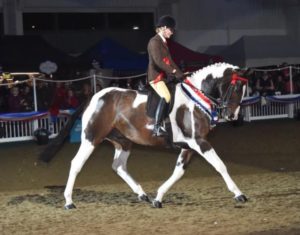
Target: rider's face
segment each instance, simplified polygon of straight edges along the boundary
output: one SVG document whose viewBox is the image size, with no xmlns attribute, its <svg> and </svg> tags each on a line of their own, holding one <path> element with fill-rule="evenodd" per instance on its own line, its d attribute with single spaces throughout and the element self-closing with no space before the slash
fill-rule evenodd
<svg viewBox="0 0 300 235">
<path fill-rule="evenodd" d="M 169 28 L 165 27 L 163 31 L 163 35 L 165 39 L 166 37 L 167 39 L 171 37 L 173 34 L 173 30 Z"/>
</svg>

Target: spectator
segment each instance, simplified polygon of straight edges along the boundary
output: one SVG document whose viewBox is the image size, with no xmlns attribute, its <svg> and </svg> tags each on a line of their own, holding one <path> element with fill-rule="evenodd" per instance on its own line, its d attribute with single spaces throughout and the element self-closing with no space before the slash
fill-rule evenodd
<svg viewBox="0 0 300 235">
<path fill-rule="evenodd" d="M 67 96 L 66 101 L 64 107 L 64 108 L 69 109 L 76 109 L 78 107 L 79 103 L 79 102 L 72 89 L 68 89 L 67 92 Z"/>
<path fill-rule="evenodd" d="M 19 87 L 15 86 L 10 89 L 10 93 L 8 97 L 8 111 L 12 113 L 21 112 L 23 111 L 23 107 L 21 103 L 22 98 L 19 91 Z"/>
<path fill-rule="evenodd" d="M 267 72 L 264 72 L 262 76 L 259 78 L 258 79 L 256 83 L 256 89 L 260 94 L 262 96 L 274 95 L 275 91 L 274 84 L 272 80 Z"/>
<path fill-rule="evenodd" d="M 98 92 L 102 90 L 102 87 L 100 83 L 97 83 L 96 86 L 96 92 Z"/>
<path fill-rule="evenodd" d="M 64 86 L 65 85 L 60 82 L 57 82 L 56 85 L 53 96 L 52 105 L 53 106 L 57 106 L 55 107 L 61 108 L 63 106 L 64 102 L 65 101 L 67 96 L 67 92 Z"/>
<path fill-rule="evenodd" d="M 59 113 L 59 109 L 63 108 L 65 100 L 66 100 L 67 94 L 63 84 L 59 82 L 57 82 L 56 85 L 54 92 L 52 101 L 50 107 L 50 112 L 52 116 L 57 116 Z"/>
<path fill-rule="evenodd" d="M 284 78 L 285 82 L 285 94 L 293 94 L 298 93 L 298 89 L 297 84 L 294 80 L 292 80 L 292 84 L 291 85 L 291 80 L 288 78 Z"/>
<path fill-rule="evenodd" d="M 299 94 L 300 92 L 300 73 L 299 73 L 295 75 L 293 79 L 294 80 L 295 92 L 293 92 Z"/>
<path fill-rule="evenodd" d="M 132 79 L 127 79 L 126 82 L 126 87 L 124 88 L 128 89 L 132 89 Z"/>
<path fill-rule="evenodd" d="M 37 84 L 37 100 L 38 110 L 41 111 L 45 111 L 49 109 L 51 102 L 52 98 L 52 91 L 48 85 L 48 83 L 42 81 L 38 81 Z"/>
<path fill-rule="evenodd" d="M 0 86 L 0 113 L 3 113 L 8 112 L 8 97 L 10 93 L 10 88 L 9 90 L 8 86 Z M 6 84 L 7 82 L 8 81 L 4 80 L 3 79 L 2 84 Z"/>
<path fill-rule="evenodd" d="M 91 98 L 93 94 L 92 91 L 91 85 L 88 83 L 84 83 L 82 88 L 80 98 L 80 102 L 82 102 L 89 101 Z"/>
<path fill-rule="evenodd" d="M 21 100 L 22 108 L 24 112 L 32 111 L 34 109 L 33 104 L 33 93 L 31 87 L 27 85 L 25 85 L 25 86 L 21 91 L 21 98 L 22 98 Z"/>
<path fill-rule="evenodd" d="M 276 78 L 274 82 L 275 92 L 275 94 L 280 95 L 286 94 L 285 86 L 285 82 L 283 78 L 283 75 L 280 73 L 279 72 L 276 76 Z"/>
</svg>

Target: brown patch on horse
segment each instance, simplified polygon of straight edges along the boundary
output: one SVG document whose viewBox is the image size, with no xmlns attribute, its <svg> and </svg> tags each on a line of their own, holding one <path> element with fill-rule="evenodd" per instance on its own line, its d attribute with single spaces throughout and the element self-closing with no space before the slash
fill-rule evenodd
<svg viewBox="0 0 300 235">
<path fill-rule="evenodd" d="M 190 149 L 182 153 L 182 158 L 183 158 L 181 162 L 177 163 L 177 165 L 179 164 L 183 164 L 183 168 L 185 171 L 187 167 L 190 162 L 191 158 L 194 153 L 194 150 Z"/>
<path fill-rule="evenodd" d="M 192 123 L 190 122 L 185 122 L 185 120 L 191 120 L 191 114 L 189 111 L 187 106 L 185 105 L 180 105 L 182 106 L 178 107 L 176 114 L 176 122 L 178 126 L 181 130 L 184 136 L 190 138 L 192 137 Z"/>
<path fill-rule="evenodd" d="M 161 146 L 165 146 L 166 142 L 164 138 L 152 136 L 152 130 L 145 127 L 148 125 L 154 123 L 154 120 L 148 117 L 146 113 L 146 103 L 140 103 L 137 107 L 133 108 L 133 104 L 136 98 L 137 94 L 135 91 L 127 91 L 122 93 L 116 110 L 117 114 L 114 127 L 123 135 L 127 137 L 126 138 L 135 143 L 144 145 Z"/>
<path fill-rule="evenodd" d="M 191 119 L 192 121 L 191 113 L 186 105 L 181 105 L 178 109 L 176 113 L 176 122 L 178 126 L 181 130 L 184 136 L 190 138 L 193 136 L 192 129 L 193 131 Z M 196 108 L 195 108 L 193 112 L 195 123 L 195 138 L 205 138 L 209 132 L 210 130 L 210 121 L 206 114 L 203 113 L 200 109 Z"/>
<path fill-rule="evenodd" d="M 202 152 L 203 153 L 204 153 L 212 149 L 212 145 L 211 147 L 210 143 L 203 139 L 198 139 L 197 142 L 200 147 L 200 148 Z"/>
<path fill-rule="evenodd" d="M 131 149 L 132 143 L 132 142 L 123 135 L 116 129 L 113 129 L 109 134 L 107 137 L 107 139 L 113 143 L 115 147 L 115 148 L 124 150 L 125 151 L 129 151 Z"/>
<path fill-rule="evenodd" d="M 109 133 L 112 129 L 114 124 L 116 113 L 116 107 L 120 98 L 121 97 L 119 92 L 117 91 L 113 91 L 108 93 L 103 96 L 98 100 L 98 104 L 102 104 L 102 105 L 97 112 L 97 110 L 95 110 L 84 131 L 86 135 L 86 139 L 88 140 L 95 145 L 101 142 Z"/>
<path fill-rule="evenodd" d="M 193 112 L 195 124 L 195 139 L 202 138 L 206 138 L 211 128 L 210 121 L 210 120 L 206 114 L 204 112 L 197 108 L 195 108 Z"/>
</svg>

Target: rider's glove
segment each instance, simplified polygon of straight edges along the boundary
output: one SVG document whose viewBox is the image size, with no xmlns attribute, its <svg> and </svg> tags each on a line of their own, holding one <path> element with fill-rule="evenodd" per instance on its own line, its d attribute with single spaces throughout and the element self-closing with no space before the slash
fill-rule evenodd
<svg viewBox="0 0 300 235">
<path fill-rule="evenodd" d="M 175 70 L 175 73 L 174 74 L 177 80 L 182 80 L 184 76 L 184 74 L 179 70 Z"/>
</svg>

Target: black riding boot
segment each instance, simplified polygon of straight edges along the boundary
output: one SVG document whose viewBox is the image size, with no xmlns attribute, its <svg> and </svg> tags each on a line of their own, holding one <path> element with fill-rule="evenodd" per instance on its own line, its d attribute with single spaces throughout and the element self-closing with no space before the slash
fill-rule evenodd
<svg viewBox="0 0 300 235">
<path fill-rule="evenodd" d="M 164 98 L 161 98 L 158 104 L 155 115 L 155 122 L 153 131 L 153 135 L 158 136 L 162 136 L 167 135 L 167 131 L 162 128 L 161 124 L 165 110 L 165 108 L 167 105 L 167 104 Z"/>
</svg>

